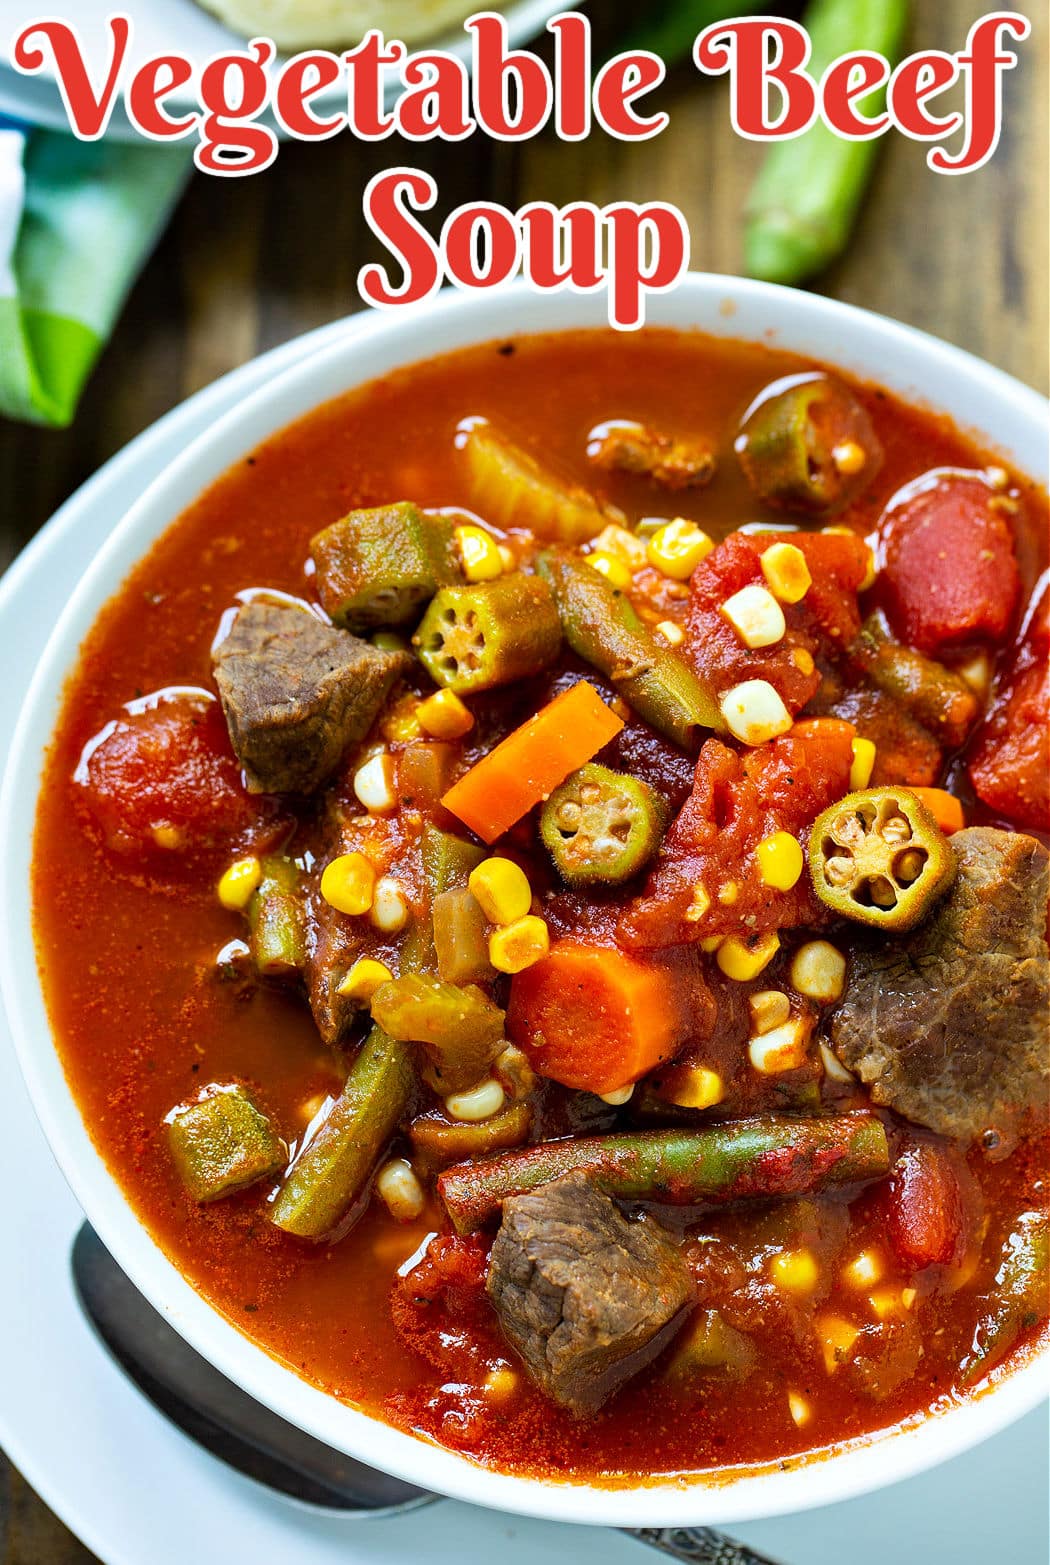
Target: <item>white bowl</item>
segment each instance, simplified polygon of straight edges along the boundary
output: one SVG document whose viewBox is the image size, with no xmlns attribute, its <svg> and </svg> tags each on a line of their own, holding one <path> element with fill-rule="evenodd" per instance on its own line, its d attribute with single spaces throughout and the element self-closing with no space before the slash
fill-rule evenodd
<svg viewBox="0 0 1050 1565">
<path fill-rule="evenodd" d="M 542 297 L 518 287 L 492 296 L 447 295 L 419 309 L 371 317 L 347 340 L 327 346 L 254 394 L 188 447 L 120 522 L 72 597 L 41 658 L 16 730 L 0 800 L 0 856 L 5 878 L 0 905 L 0 980 L 23 1074 L 50 1144 L 88 1218 L 126 1274 L 194 1347 L 259 1401 L 329 1445 L 423 1487 L 489 1507 L 565 1521 L 624 1526 L 733 1523 L 837 1502 L 922 1471 L 995 1433 L 1038 1403 L 1047 1390 L 1049 1353 L 1036 1355 L 981 1394 L 939 1413 L 781 1470 L 775 1468 L 609 1489 L 507 1475 L 478 1467 L 464 1457 L 406 1434 L 309 1386 L 237 1331 L 189 1286 L 142 1226 L 90 1140 L 52 1040 L 38 977 L 31 929 L 30 851 L 46 750 L 57 719 L 63 683 L 99 610 L 154 541 L 209 484 L 267 437 L 320 403 L 392 369 L 467 345 L 513 335 L 604 325 L 605 300 L 564 294 Z M 819 297 L 732 278 L 692 274 L 676 292 L 652 301 L 649 318 L 656 324 L 769 342 L 832 363 L 948 414 L 1024 473 L 1046 482 L 1048 406 L 1035 393 L 972 357 L 898 324 Z"/>
</svg>

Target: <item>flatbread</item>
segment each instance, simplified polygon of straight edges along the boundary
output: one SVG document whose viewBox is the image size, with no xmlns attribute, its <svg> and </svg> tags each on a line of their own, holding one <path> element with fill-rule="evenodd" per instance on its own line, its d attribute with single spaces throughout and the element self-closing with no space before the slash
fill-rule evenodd
<svg viewBox="0 0 1050 1565">
<path fill-rule="evenodd" d="M 448 31 L 479 9 L 492 9 L 491 4 L 481 8 L 472 0 L 200 0 L 201 4 L 237 32 L 248 37 L 269 37 L 284 51 L 297 51 L 313 47 L 337 49 L 357 43 L 371 29 L 381 29 L 388 39 L 396 38 L 410 44 Z"/>
</svg>

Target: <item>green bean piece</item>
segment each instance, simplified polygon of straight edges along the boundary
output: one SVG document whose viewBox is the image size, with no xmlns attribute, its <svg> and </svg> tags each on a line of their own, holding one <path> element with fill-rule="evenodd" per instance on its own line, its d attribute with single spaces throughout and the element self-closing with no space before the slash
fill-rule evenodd
<svg viewBox="0 0 1050 1565">
<path fill-rule="evenodd" d="M 820 120 L 800 137 L 778 143 L 768 153 L 749 198 L 744 239 L 745 269 L 750 276 L 785 284 L 797 284 L 827 267 L 847 246 L 879 149 L 879 139 L 852 142 L 841 138 Z M 803 17 L 813 46 L 808 71 L 817 78 L 840 56 L 858 51 L 879 52 L 894 66 L 902 56 L 910 11 L 906 0 L 812 0 Z M 873 119 L 885 109 L 886 92 L 884 87 L 857 102 L 855 111 Z"/>
<path fill-rule="evenodd" d="M 1004 1246 L 1002 1261 L 986 1301 L 986 1310 L 976 1329 L 971 1348 L 962 1370 L 962 1383 L 971 1385 L 981 1378 L 1010 1351 L 1022 1333 L 1046 1319 L 1050 1305 L 1048 1294 L 1050 1271 L 1050 1226 L 1046 1212 L 1032 1210 L 1020 1214 Z"/>
<path fill-rule="evenodd" d="M 287 1159 L 287 1148 L 270 1123 L 240 1085 L 213 1085 L 199 1101 L 176 1109 L 168 1119 L 169 1144 L 173 1160 L 191 1198 L 204 1204 L 225 1197 L 281 1170 Z"/>
<path fill-rule="evenodd" d="M 306 940 L 304 903 L 300 888 L 300 872 L 296 862 L 286 857 L 272 856 L 262 860 L 263 877 L 249 904 L 250 945 L 255 968 L 260 977 L 285 978 L 301 972 L 306 962 Z"/>
<path fill-rule="evenodd" d="M 485 690 L 539 674 L 553 663 L 561 647 L 561 625 L 548 587 L 536 578 L 516 571 L 486 583 L 445 588 L 435 596 L 413 639 L 423 665 L 437 684 L 462 695 Z"/>
<path fill-rule="evenodd" d="M 817 515 L 835 511 L 864 488 L 882 463 L 882 449 L 866 412 L 854 395 L 835 375 L 814 374 L 775 383 L 755 402 L 745 418 L 736 447 L 742 469 L 755 495 L 769 506 Z"/>
<path fill-rule="evenodd" d="M 517 1102 L 509 1105 L 488 1120 L 476 1123 L 451 1121 L 435 1110 L 414 1119 L 409 1131 L 414 1150 L 428 1169 L 438 1169 L 469 1158 L 491 1155 L 499 1151 L 520 1146 L 527 1140 L 533 1112 L 527 1103 Z"/>
<path fill-rule="evenodd" d="M 379 987 L 372 999 L 372 1019 L 392 1037 L 424 1046 L 443 1092 L 462 1090 L 478 1082 L 504 1047 L 504 1012 L 475 985 L 457 986 L 423 974 L 406 974 Z"/>
<path fill-rule="evenodd" d="M 376 1163 L 408 1111 L 415 1083 L 414 1050 L 407 1041 L 391 1038 L 375 1026 L 358 1052 L 340 1096 L 316 1134 L 293 1165 L 270 1213 L 274 1225 L 305 1238 L 322 1239 L 351 1221 Z M 429 825 L 424 830 L 421 847 L 425 880 L 432 896 L 465 879 L 484 855 L 483 850 Z M 406 940 L 399 961 L 403 976 L 433 960 L 433 937 L 429 918 L 416 924 Z"/>
<path fill-rule="evenodd" d="M 457 1231 L 468 1234 L 496 1216 L 505 1198 L 533 1190 L 576 1169 L 583 1169 L 610 1195 L 627 1200 L 651 1200 L 680 1206 L 789 1196 L 882 1177 L 889 1169 L 889 1149 L 885 1129 L 876 1116 L 862 1112 L 825 1118 L 762 1117 L 721 1124 L 692 1132 L 681 1130 L 644 1132 L 547 1142 L 482 1162 L 451 1167 L 438 1180 L 439 1194 Z"/>
<path fill-rule="evenodd" d="M 848 653 L 855 666 L 861 669 L 872 683 L 887 694 L 945 747 L 951 749 L 961 748 L 980 715 L 981 704 L 976 694 L 961 676 L 915 650 L 894 642 L 879 615 L 871 615 Z"/>
<path fill-rule="evenodd" d="M 465 886 L 439 894 L 434 900 L 432 913 L 434 943 L 438 976 L 444 981 L 455 984 L 490 982 L 497 976 L 489 958 L 488 939 L 489 927 L 487 918 L 473 894 Z"/>
<path fill-rule="evenodd" d="M 684 749 L 696 750 L 703 730 L 724 731 L 725 724 L 715 699 L 684 661 L 667 644 L 661 644 L 636 613 L 628 598 L 582 558 L 551 549 L 540 556 L 536 567 L 552 590 L 566 640 L 575 653 L 610 679 L 620 696 L 649 724 Z"/>
<path fill-rule="evenodd" d="M 666 809 L 660 796 L 644 781 L 591 762 L 572 775 L 553 792 L 541 811 L 540 834 L 562 879 L 571 887 L 598 885 L 617 886 L 631 879 L 656 855 L 666 824 Z"/>
<path fill-rule="evenodd" d="M 452 524 L 447 518 L 424 514 L 416 505 L 404 502 L 372 509 L 357 510 L 313 536 L 310 547 L 316 573 L 316 584 L 321 603 L 335 624 L 353 631 L 411 623 L 439 588 L 458 580 L 452 544 Z"/>
<path fill-rule="evenodd" d="M 390 1137 L 395 1133 L 410 1100 L 414 1079 L 410 1049 L 402 1042 L 388 1038 L 379 1028 L 373 1028 L 359 1051 L 343 1089 L 324 1122 L 292 1166 L 270 1211 L 270 1221 L 277 1227 L 300 1238 L 317 1240 L 335 1235 L 348 1219 Z"/>
<path fill-rule="evenodd" d="M 758 1355 L 752 1338 L 728 1324 L 717 1309 L 698 1310 L 663 1372 L 668 1380 L 690 1382 L 697 1372 L 719 1372 L 733 1379 L 743 1379 L 755 1368 Z"/>
</svg>

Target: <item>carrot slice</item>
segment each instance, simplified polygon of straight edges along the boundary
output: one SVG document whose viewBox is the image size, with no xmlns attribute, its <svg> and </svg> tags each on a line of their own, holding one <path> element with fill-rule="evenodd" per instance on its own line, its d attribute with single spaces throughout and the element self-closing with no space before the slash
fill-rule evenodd
<svg viewBox="0 0 1050 1565">
<path fill-rule="evenodd" d="M 684 1020 L 664 970 L 614 949 L 560 942 L 540 961 L 514 977 L 507 1015 L 507 1035 L 523 1049 L 537 1073 L 573 1088 L 599 1093 L 611 1092 L 634 1081 L 673 1056 L 682 1043 Z"/>
<path fill-rule="evenodd" d="M 928 810 L 943 833 L 949 836 L 965 827 L 965 816 L 961 802 L 954 795 L 943 789 L 931 787 L 909 787 L 909 791 L 913 793 Z"/>
<path fill-rule="evenodd" d="M 442 797 L 442 804 L 488 844 L 495 841 L 573 772 L 588 761 L 620 732 L 624 725 L 587 681 L 580 681 L 554 699 L 484 757 Z"/>
</svg>

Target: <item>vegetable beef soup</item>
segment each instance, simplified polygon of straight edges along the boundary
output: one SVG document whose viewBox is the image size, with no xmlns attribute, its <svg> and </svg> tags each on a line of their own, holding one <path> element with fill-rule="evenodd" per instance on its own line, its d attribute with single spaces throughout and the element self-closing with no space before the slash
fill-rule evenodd
<svg viewBox="0 0 1050 1565">
<path fill-rule="evenodd" d="M 165 533 L 98 618 L 69 685 L 39 806 L 33 873 L 38 947 L 54 1034 L 90 1134 L 142 1220 L 196 1288 L 253 1340 L 319 1387 L 393 1424 L 509 1472 L 607 1481 L 780 1462 L 921 1416 L 976 1391 L 1031 1349 L 1046 1327 L 1047 855 L 1046 497 L 935 415 L 770 348 L 655 330 L 510 339 L 401 371 L 322 407 L 238 464 Z"/>
</svg>

